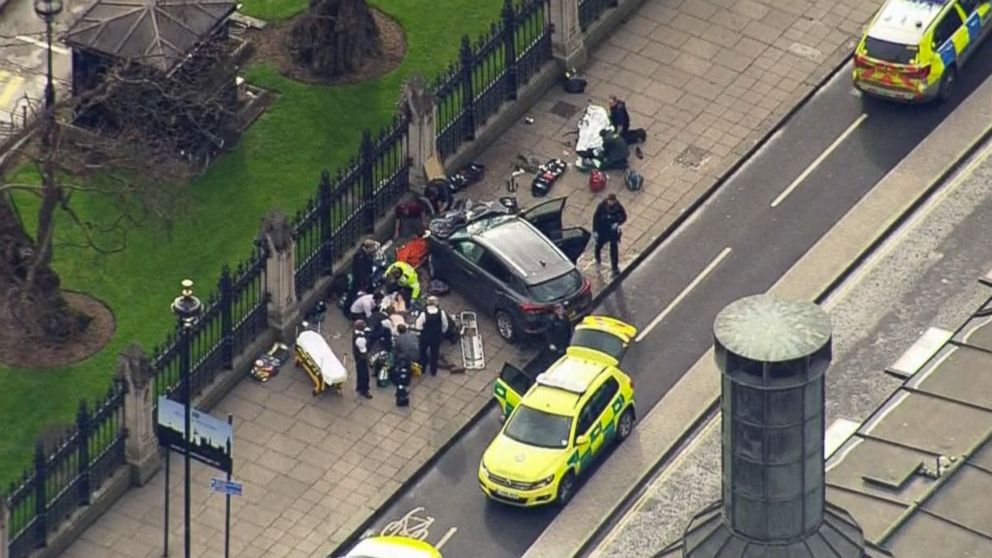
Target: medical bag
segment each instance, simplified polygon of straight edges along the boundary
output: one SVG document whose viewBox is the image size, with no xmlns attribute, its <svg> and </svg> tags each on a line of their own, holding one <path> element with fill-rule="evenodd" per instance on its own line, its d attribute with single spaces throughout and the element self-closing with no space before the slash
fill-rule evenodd
<svg viewBox="0 0 992 558">
<path fill-rule="evenodd" d="M 590 173 L 589 184 L 590 189 L 593 193 L 597 193 L 601 191 L 606 187 L 607 179 L 608 178 L 605 172 L 594 168 Z"/>
</svg>

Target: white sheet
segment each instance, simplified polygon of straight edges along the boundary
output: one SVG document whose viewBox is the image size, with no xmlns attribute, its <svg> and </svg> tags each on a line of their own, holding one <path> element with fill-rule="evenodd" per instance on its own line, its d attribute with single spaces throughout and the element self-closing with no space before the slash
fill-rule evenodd
<svg viewBox="0 0 992 558">
<path fill-rule="evenodd" d="M 612 129 L 607 109 L 601 106 L 595 105 L 589 105 L 579 122 L 578 131 L 578 138 L 575 151 L 580 152 L 593 149 L 600 149 L 603 145 L 603 140 L 599 132 L 605 129 Z"/>
<path fill-rule="evenodd" d="M 296 341 L 297 345 L 303 349 L 311 357 L 318 367 L 325 383 L 331 385 L 343 383 L 347 377 L 347 370 L 341 362 L 332 351 L 324 338 L 316 332 L 308 330 L 299 334 Z"/>
</svg>

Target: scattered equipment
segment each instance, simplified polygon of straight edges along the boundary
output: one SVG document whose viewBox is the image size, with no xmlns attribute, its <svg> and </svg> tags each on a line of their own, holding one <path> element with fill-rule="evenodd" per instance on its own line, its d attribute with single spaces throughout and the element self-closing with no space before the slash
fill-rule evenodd
<svg viewBox="0 0 992 558">
<path fill-rule="evenodd" d="M 264 383 L 273 377 L 278 375 L 280 367 L 288 361 L 291 353 L 288 347 L 284 344 L 277 342 L 265 353 L 258 356 L 254 362 L 250 372 L 250 376 L 257 381 Z"/>
<path fill-rule="evenodd" d="M 462 326 L 460 339 L 463 359 L 463 365 L 465 369 L 481 369 L 485 367 L 485 359 L 482 338 L 478 328 L 477 316 L 475 312 L 463 311 L 460 315 L 460 321 Z"/>
<path fill-rule="evenodd" d="M 590 172 L 589 185 L 590 189 L 593 193 L 597 193 L 605 189 L 607 181 L 607 177 L 606 173 L 598 169 L 594 169 Z"/>
<path fill-rule="evenodd" d="M 543 197 L 547 195 L 555 182 L 564 174 L 568 167 L 567 163 L 560 159 L 550 159 L 548 162 L 540 166 L 537 173 L 532 182 L 532 195 L 536 197 Z"/>
<path fill-rule="evenodd" d="M 625 184 L 628 190 L 633 191 L 637 191 L 641 189 L 644 179 L 642 175 L 633 169 L 627 169 L 625 176 Z"/>
</svg>

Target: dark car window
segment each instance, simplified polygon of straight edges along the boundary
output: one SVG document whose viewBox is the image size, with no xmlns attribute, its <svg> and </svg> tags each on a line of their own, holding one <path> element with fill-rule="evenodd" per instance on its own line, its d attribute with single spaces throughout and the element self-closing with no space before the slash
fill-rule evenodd
<svg viewBox="0 0 992 558">
<path fill-rule="evenodd" d="M 594 413 L 595 399 L 593 396 L 586 404 L 580 413 L 575 433 L 576 437 L 587 433 L 598 416 Z"/>
<path fill-rule="evenodd" d="M 574 269 L 565 274 L 539 284 L 529 286 L 528 291 L 532 299 L 537 302 L 551 302 L 573 294 L 582 286 L 582 275 Z"/>
<path fill-rule="evenodd" d="M 616 394 L 619 389 L 619 384 L 615 378 L 611 377 L 606 380 L 597 393 L 595 397 L 596 405 L 596 417 L 601 416 L 602 413 L 607 407 Z"/>
<path fill-rule="evenodd" d="M 568 446 L 568 437 L 572 421 L 571 417 L 553 414 L 522 405 L 516 411 L 511 417 L 504 431 L 505 435 L 514 440 L 529 445 L 548 448 L 563 448 Z"/>
<path fill-rule="evenodd" d="M 599 330 L 587 328 L 580 328 L 575 331 L 571 340 L 571 346 L 585 347 L 603 353 L 612 357 L 618 361 L 622 359 L 626 349 L 622 340 L 615 335 Z"/>
<path fill-rule="evenodd" d="M 938 48 L 953 36 L 952 35 L 961 27 L 963 22 L 957 11 L 952 8 L 937 25 L 933 33 L 934 42 Z"/>
<path fill-rule="evenodd" d="M 485 251 L 478 262 L 479 267 L 493 276 L 501 283 L 505 285 L 511 284 L 513 278 L 507 266 L 489 251 Z"/>
<path fill-rule="evenodd" d="M 533 383 L 533 379 L 523 371 L 511 365 L 507 364 L 503 368 L 501 372 L 500 377 L 513 391 L 520 395 L 525 394 Z"/>
<path fill-rule="evenodd" d="M 887 62 L 899 64 L 908 64 L 916 57 L 918 48 L 915 46 L 885 41 L 868 36 L 865 45 L 867 54 L 869 57 Z"/>
<path fill-rule="evenodd" d="M 461 240 L 453 243 L 454 251 L 465 257 L 465 258 L 474 263 L 478 263 L 484 252 L 484 249 L 476 243 L 470 240 Z"/>
</svg>

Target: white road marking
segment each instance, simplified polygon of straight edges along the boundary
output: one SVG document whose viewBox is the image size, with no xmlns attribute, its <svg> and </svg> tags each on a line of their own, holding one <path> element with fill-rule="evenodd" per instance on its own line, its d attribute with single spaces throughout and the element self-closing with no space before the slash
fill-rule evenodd
<svg viewBox="0 0 992 558">
<path fill-rule="evenodd" d="M 770 207 L 776 207 L 826 159 L 869 115 L 863 113 L 822 153 L 784 190 L 771 202 Z"/>
<path fill-rule="evenodd" d="M 992 156 L 992 143 L 973 157 L 965 167 L 959 171 L 927 201 L 925 205 L 917 211 L 891 235 L 860 265 L 851 278 L 843 282 L 839 288 L 832 293 L 824 304 L 825 309 L 829 310 L 839 301 L 845 298 L 848 292 L 861 282 L 874 267 L 891 253 L 918 225 L 924 219 L 939 207 L 946 198 L 956 191 L 963 182 L 974 173 L 976 169 Z"/>
<path fill-rule="evenodd" d="M 732 252 L 732 248 L 726 246 L 696 277 L 660 314 L 641 331 L 635 339 L 635 342 L 639 342 L 648 335 L 653 328 L 659 323 L 700 283 Z"/>
<path fill-rule="evenodd" d="M 401 519 L 388 523 L 382 530 L 380 534 L 383 536 L 396 535 L 417 539 L 422 541 L 426 539 L 429 533 L 429 529 L 434 521 L 434 517 L 429 515 L 423 518 L 415 516 L 417 513 L 425 511 L 424 507 L 420 506 L 412 509 L 404 515 Z"/>
<path fill-rule="evenodd" d="M 29 36 L 21 35 L 17 35 L 16 39 L 39 47 L 47 50 L 48 46 L 46 42 Z M 53 43 L 52 47 L 52 51 L 64 55 L 69 54 L 69 50 L 67 48 L 61 47 Z"/>
<path fill-rule="evenodd" d="M 434 545 L 437 550 L 440 550 L 446 543 L 457 531 L 457 527 L 451 527 L 439 541 L 436 545 Z"/>
</svg>

